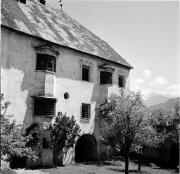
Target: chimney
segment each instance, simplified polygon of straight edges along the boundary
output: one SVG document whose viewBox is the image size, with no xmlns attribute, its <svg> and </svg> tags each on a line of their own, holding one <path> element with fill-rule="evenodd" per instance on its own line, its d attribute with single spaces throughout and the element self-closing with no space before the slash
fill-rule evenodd
<svg viewBox="0 0 180 174">
<path fill-rule="evenodd" d="M 44 0 L 40 0 L 40 3 L 44 5 L 45 5 L 46 1 Z"/>
</svg>

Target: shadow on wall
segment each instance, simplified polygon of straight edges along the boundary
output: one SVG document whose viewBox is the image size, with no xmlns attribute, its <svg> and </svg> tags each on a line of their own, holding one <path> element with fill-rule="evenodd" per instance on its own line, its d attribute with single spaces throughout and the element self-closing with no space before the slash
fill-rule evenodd
<svg viewBox="0 0 180 174">
<path fill-rule="evenodd" d="M 101 127 L 102 129 L 104 125 L 101 119 L 100 119 L 97 107 L 97 105 L 104 101 L 107 97 L 108 99 L 108 86 L 106 85 L 99 85 L 98 83 L 94 85 L 93 91 L 91 99 L 91 102 L 96 102 L 95 114 L 94 123 L 94 127 L 93 134 L 97 137 L 99 137 L 101 134 Z"/>
<path fill-rule="evenodd" d="M 28 122 L 32 122 L 32 117 L 30 117 L 32 113 L 31 109 L 31 105 L 32 101 L 30 97 L 32 93 L 30 91 L 32 90 L 33 86 L 35 59 L 34 60 L 35 53 L 32 52 L 32 48 L 31 44 L 33 39 L 29 39 L 26 37 L 22 37 L 22 35 L 17 33 L 15 34 L 14 32 L 7 30 L 4 29 L 2 33 L 6 33 L 2 35 L 2 41 L 4 44 L 4 46 L 2 46 L 2 70 L 8 70 L 6 75 L 7 75 L 5 84 L 6 84 L 5 88 L 9 89 L 8 94 L 12 99 L 13 97 L 13 101 L 9 101 L 16 107 L 15 109 L 19 110 L 19 115 L 17 110 L 15 117 L 16 116 L 20 119 L 24 119 L 23 123 L 27 124 Z M 24 113 L 24 108 L 22 108 L 21 104 L 25 105 L 26 103 L 27 107 Z M 27 119 L 29 121 L 24 121 Z M 25 94 L 27 95 L 25 97 L 24 94 Z M 22 92 L 26 93 L 22 94 Z M 26 126 L 27 127 L 31 125 Z"/>
</svg>

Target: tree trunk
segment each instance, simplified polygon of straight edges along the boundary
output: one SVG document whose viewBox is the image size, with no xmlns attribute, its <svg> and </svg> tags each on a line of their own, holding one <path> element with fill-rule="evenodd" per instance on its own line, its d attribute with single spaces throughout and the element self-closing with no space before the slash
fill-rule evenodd
<svg viewBox="0 0 180 174">
<path fill-rule="evenodd" d="M 159 162 L 161 166 L 162 164 L 162 147 L 161 145 L 158 149 L 159 153 Z"/>
<path fill-rule="evenodd" d="M 129 158 L 127 154 L 125 156 L 125 174 L 128 174 L 129 166 Z"/>
<path fill-rule="evenodd" d="M 142 157 L 142 155 L 140 151 L 139 153 L 138 166 L 138 171 L 141 171 L 141 167 Z"/>
</svg>

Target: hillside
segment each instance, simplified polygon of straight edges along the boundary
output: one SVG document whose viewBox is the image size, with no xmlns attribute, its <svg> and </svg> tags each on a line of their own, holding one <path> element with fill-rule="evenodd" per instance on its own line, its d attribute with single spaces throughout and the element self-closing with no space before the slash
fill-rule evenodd
<svg viewBox="0 0 180 174">
<path fill-rule="evenodd" d="M 169 98 L 165 96 L 162 95 L 152 94 L 148 99 L 144 101 L 145 105 L 148 107 L 154 105 L 155 105 L 166 102 Z"/>
<path fill-rule="evenodd" d="M 151 111 L 159 108 L 162 108 L 166 110 L 174 110 L 174 108 L 177 102 L 180 102 L 180 97 L 175 97 L 177 98 L 173 98 L 169 99 L 163 103 L 158 104 L 147 107 L 147 111 Z"/>
</svg>

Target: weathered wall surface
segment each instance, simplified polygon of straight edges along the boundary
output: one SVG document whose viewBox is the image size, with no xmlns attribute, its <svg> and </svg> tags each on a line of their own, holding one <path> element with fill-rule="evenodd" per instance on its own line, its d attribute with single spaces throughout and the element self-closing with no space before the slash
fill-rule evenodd
<svg viewBox="0 0 180 174">
<path fill-rule="evenodd" d="M 100 85 L 100 72 L 97 66 L 106 62 L 92 56 L 88 56 L 78 52 L 64 48 L 59 47 L 58 49 L 60 54 L 57 58 L 56 65 L 56 73 L 49 73 L 40 71 L 36 71 L 36 52 L 34 47 L 44 43 L 34 39 L 8 30 L 2 29 L 2 41 L 1 66 L 1 92 L 5 94 L 5 99 L 11 102 L 11 104 L 8 109 L 8 113 L 13 114 L 18 124 L 24 124 L 24 128 L 30 126 L 33 121 L 33 99 L 31 96 L 44 94 L 45 95 L 57 98 L 56 107 L 56 113 L 59 112 L 67 113 L 68 116 L 74 115 L 78 123 L 81 127 L 83 133 L 91 133 L 94 131 L 95 109 L 97 103 L 101 101 L 106 97 L 110 96 L 110 94 L 114 93 L 118 94 L 119 89 L 118 86 L 118 75 L 124 75 L 128 77 L 129 71 L 121 66 L 113 65 L 115 69 L 113 76 L 113 85 Z M 91 116 L 88 123 L 80 120 L 81 107 L 82 103 L 87 103 L 91 104 Z M 81 73 L 82 65 L 86 65 L 90 66 L 90 82 L 82 81 Z M 64 99 L 64 93 L 69 92 L 69 99 Z M 126 88 L 129 88 L 129 78 L 127 78 Z"/>
</svg>

